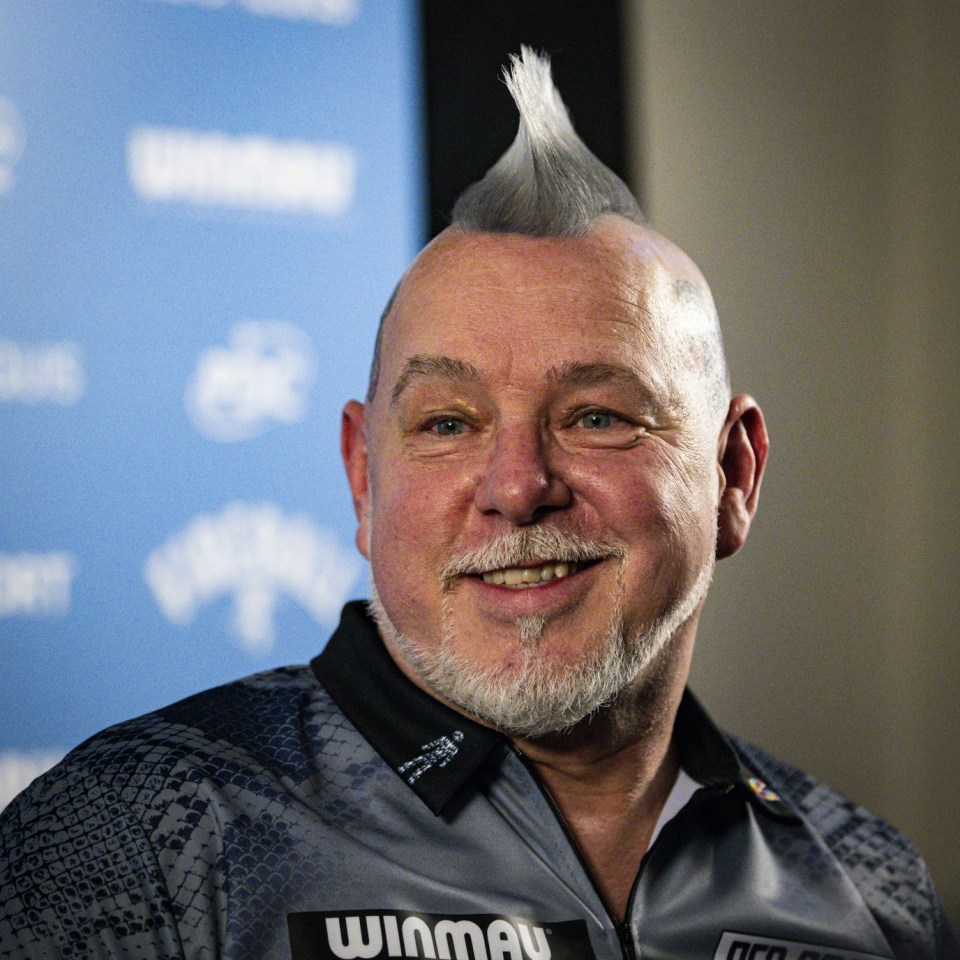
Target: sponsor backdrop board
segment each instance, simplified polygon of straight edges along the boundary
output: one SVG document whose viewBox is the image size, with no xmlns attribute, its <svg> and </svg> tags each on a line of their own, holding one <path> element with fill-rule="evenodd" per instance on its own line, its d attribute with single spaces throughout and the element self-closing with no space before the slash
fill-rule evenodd
<svg viewBox="0 0 960 960">
<path fill-rule="evenodd" d="M 0 806 L 49 761 L 99 728 L 212 685 L 281 663 L 305 661 L 321 648 L 345 599 L 366 594 L 367 575 L 353 544 L 354 519 L 337 452 L 340 407 L 346 398 L 362 395 L 378 317 L 394 283 L 422 240 L 417 9 L 408 0 L 0 0 L 0 589 Z"/>
</svg>

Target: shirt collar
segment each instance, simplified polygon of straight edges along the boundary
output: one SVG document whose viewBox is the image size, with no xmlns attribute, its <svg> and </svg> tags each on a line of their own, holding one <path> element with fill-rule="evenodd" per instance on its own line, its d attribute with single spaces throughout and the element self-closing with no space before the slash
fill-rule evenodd
<svg viewBox="0 0 960 960">
<path fill-rule="evenodd" d="M 727 737 L 714 723 L 696 697 L 687 688 L 684 692 L 675 722 L 674 739 L 678 749 L 680 765 L 692 778 L 707 787 L 734 788 L 765 811 L 783 820 L 798 820 L 797 815 L 776 791 L 749 768 Z"/>
<path fill-rule="evenodd" d="M 488 758 L 507 743 L 506 738 L 444 705 L 409 681 L 392 660 L 363 602 L 353 601 L 344 607 L 340 623 L 323 652 L 310 663 L 314 673 L 351 722 L 395 772 L 410 786 L 437 816 L 478 771 Z"/>
<path fill-rule="evenodd" d="M 439 815 L 458 793 L 474 780 L 484 764 L 510 743 L 505 736 L 458 713 L 415 686 L 397 667 L 380 638 L 377 628 L 361 600 L 346 604 L 339 625 L 323 652 L 311 662 L 311 669 L 346 716 L 386 762 L 402 778 L 435 815 Z M 715 725 L 689 689 L 682 697 L 674 731 L 681 767 L 704 787 L 737 788 L 753 801 L 779 817 L 794 817 L 778 795 L 747 768 L 727 738 Z"/>
</svg>

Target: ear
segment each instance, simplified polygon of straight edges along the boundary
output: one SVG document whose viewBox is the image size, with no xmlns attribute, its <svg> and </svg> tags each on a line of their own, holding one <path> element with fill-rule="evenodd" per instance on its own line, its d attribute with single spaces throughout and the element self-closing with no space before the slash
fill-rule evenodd
<svg viewBox="0 0 960 960">
<path fill-rule="evenodd" d="M 757 507 L 761 482 L 769 449 L 768 437 L 762 412 L 753 398 L 747 395 L 739 395 L 732 399 L 719 439 L 718 450 L 718 464 L 721 486 L 718 510 L 718 529 L 716 555 L 720 560 L 733 554 L 745 543 Z"/>
<path fill-rule="evenodd" d="M 356 544 L 361 554 L 369 560 L 369 546 L 370 526 L 369 521 L 370 501 L 365 414 L 365 407 L 357 401 L 351 400 L 344 407 L 341 426 L 341 452 L 351 490 L 354 507 L 358 520 Z"/>
</svg>

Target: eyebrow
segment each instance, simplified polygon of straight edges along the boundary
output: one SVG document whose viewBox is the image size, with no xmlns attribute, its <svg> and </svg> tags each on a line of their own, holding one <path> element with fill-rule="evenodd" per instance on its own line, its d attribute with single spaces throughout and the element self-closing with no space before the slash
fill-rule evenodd
<svg viewBox="0 0 960 960">
<path fill-rule="evenodd" d="M 628 368 L 615 364 L 600 362 L 589 363 L 578 361 L 570 361 L 559 366 L 551 368 L 548 374 L 549 379 L 559 384 L 571 384 L 579 386 L 592 386 L 615 383 L 649 392 L 637 374 Z"/>
<path fill-rule="evenodd" d="M 586 387 L 606 385 L 616 386 L 629 390 L 642 397 L 643 401 L 656 413 L 663 413 L 672 405 L 659 396 L 652 386 L 629 367 L 603 362 L 591 362 L 571 361 L 551 369 L 548 373 L 549 378 L 559 385 L 569 384 Z"/>
<path fill-rule="evenodd" d="M 475 381 L 481 378 L 480 370 L 471 363 L 442 355 L 426 354 L 417 354 L 407 360 L 391 392 L 390 403 L 395 404 L 404 392 L 419 379 L 438 378 L 453 382 Z"/>
<path fill-rule="evenodd" d="M 639 394 L 656 414 L 662 414 L 672 405 L 663 401 L 648 384 L 632 370 L 624 366 L 602 362 L 569 361 L 549 369 L 546 374 L 547 379 L 559 386 L 569 385 L 586 387 L 604 385 L 619 386 Z M 391 392 L 390 403 L 395 404 L 406 390 L 421 379 L 437 378 L 455 383 L 482 381 L 482 372 L 470 362 L 442 355 L 428 354 L 417 354 L 406 361 Z"/>
</svg>

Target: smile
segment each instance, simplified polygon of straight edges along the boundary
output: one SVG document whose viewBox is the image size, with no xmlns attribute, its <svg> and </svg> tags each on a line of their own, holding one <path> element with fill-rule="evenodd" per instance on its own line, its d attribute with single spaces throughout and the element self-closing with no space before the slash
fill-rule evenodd
<svg viewBox="0 0 960 960">
<path fill-rule="evenodd" d="M 539 566 L 518 568 L 508 568 L 489 571 L 482 574 L 482 578 L 485 583 L 519 589 L 539 586 L 546 583 L 569 576 L 577 572 L 584 565 L 573 562 L 548 562 Z"/>
</svg>

